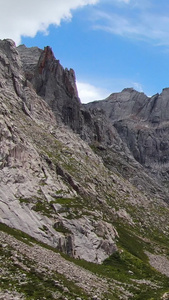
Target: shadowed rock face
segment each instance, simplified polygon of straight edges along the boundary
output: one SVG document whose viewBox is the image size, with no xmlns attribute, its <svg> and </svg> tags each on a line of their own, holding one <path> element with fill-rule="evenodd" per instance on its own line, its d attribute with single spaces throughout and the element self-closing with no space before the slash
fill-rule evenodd
<svg viewBox="0 0 169 300">
<path fill-rule="evenodd" d="M 40 55 L 42 54 L 43 50 L 39 49 L 38 47 L 34 47 L 28 48 L 24 45 L 21 45 L 17 47 L 17 52 L 18 50 L 22 63 L 22 67 L 24 71 L 25 75 L 26 78 L 31 81 L 34 75 L 35 70 L 38 62 L 39 60 Z"/>
<path fill-rule="evenodd" d="M 142 165 L 149 174 L 153 175 L 160 180 L 163 181 L 167 180 L 169 175 L 169 97 L 169 89 L 164 89 L 160 95 L 158 94 L 150 98 L 143 94 L 131 89 L 125 89 L 120 93 L 111 94 L 107 99 L 87 104 L 86 107 L 92 114 L 98 109 L 102 110 L 111 124 L 116 130 L 124 145 L 126 145 L 134 159 Z"/>
<path fill-rule="evenodd" d="M 43 98 L 52 109 L 57 119 L 61 119 L 64 123 L 69 125 L 74 131 L 79 132 L 79 128 L 81 128 L 80 107 L 81 106 L 77 90 L 75 80 L 76 82 L 75 75 L 73 69 L 68 70 L 63 68 L 58 60 L 56 60 L 52 51 L 51 47 L 46 47 L 43 51 L 35 47 L 31 48 L 27 48 L 23 45 L 18 47 L 18 50 L 20 54 L 26 78 L 31 81 L 38 95 Z M 32 57 L 32 61 L 30 65 L 30 63 Z"/>
</svg>

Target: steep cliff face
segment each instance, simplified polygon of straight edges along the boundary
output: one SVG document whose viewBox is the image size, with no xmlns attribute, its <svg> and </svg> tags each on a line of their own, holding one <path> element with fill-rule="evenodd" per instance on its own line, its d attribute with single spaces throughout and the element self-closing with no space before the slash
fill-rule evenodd
<svg viewBox="0 0 169 300">
<path fill-rule="evenodd" d="M 75 80 L 76 82 L 75 75 L 73 69 L 68 70 L 63 68 L 58 60 L 56 60 L 52 51 L 51 47 L 46 47 L 43 51 L 37 48 L 27 48 L 23 45 L 18 47 L 22 62 L 24 71 L 26 77 L 33 85 L 38 95 L 43 98 L 52 109 L 57 119 L 62 121 L 70 126 L 74 131 L 79 132 L 79 128 L 81 128 L 81 124 L 80 109 L 81 105 L 79 100 Z M 30 62 L 31 58 L 32 60 L 31 65 Z"/>
<path fill-rule="evenodd" d="M 144 167 L 145 172 L 150 175 L 157 184 L 162 184 L 162 186 L 167 187 L 167 182 L 169 174 L 169 163 L 168 159 L 169 151 L 168 127 L 169 95 L 169 89 L 164 89 L 160 95 L 158 94 L 150 98 L 143 94 L 131 89 L 125 89 L 120 93 L 116 93 L 111 95 L 105 100 L 98 102 L 94 102 L 87 105 L 86 106 L 92 115 L 98 109 L 102 110 L 111 124 L 116 130 L 124 145 L 126 146 L 134 160 Z"/>
</svg>

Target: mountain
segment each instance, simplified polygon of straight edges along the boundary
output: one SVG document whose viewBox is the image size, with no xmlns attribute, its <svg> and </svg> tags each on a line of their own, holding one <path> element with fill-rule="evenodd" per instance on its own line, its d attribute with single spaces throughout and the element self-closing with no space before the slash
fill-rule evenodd
<svg viewBox="0 0 169 300">
<path fill-rule="evenodd" d="M 42 50 L 36 47 L 27 48 L 23 45 L 16 47 L 12 40 L 1 40 L 0 45 L 0 150 L 0 234 L 2 259 L 1 263 L 2 279 L 0 295 L 2 299 L 157 299 L 167 299 L 169 268 L 168 252 L 169 242 L 168 230 L 169 226 L 168 214 L 169 210 L 168 196 L 168 115 L 169 89 L 164 89 L 161 95 L 156 95 L 150 98 L 132 89 L 125 89 L 120 93 L 111 94 L 107 99 L 83 105 L 80 101 L 76 86 L 75 71 L 64 69 L 55 57 L 50 46 Z"/>
<path fill-rule="evenodd" d="M 168 187 L 167 182 L 169 173 L 168 156 L 169 143 L 167 139 L 168 133 L 167 126 L 168 118 L 167 109 L 169 94 L 169 89 L 164 89 L 161 95 L 156 95 L 150 98 L 144 94 L 138 92 L 131 88 L 125 89 L 120 93 L 111 94 L 107 99 L 90 103 L 86 105 L 82 105 L 78 96 L 75 80 L 75 74 L 73 70 L 64 70 L 59 61 L 55 59 L 54 55 L 50 47 L 46 47 L 44 51 L 37 48 L 27 48 L 23 45 L 18 47 L 23 66 L 25 77 L 32 83 L 36 93 L 44 99 L 51 108 L 54 113 L 57 120 L 61 120 L 66 125 L 67 125 L 85 141 L 91 146 L 101 149 L 99 154 L 103 157 L 105 162 L 109 160 L 109 156 L 114 159 L 114 153 L 118 151 L 117 166 L 116 171 L 119 172 L 119 164 L 125 165 L 129 161 L 128 169 L 131 169 L 131 166 L 139 168 L 137 175 L 133 177 L 133 169 L 130 173 L 130 181 L 144 190 L 154 190 L 160 192 L 167 201 Z M 126 171 L 126 178 L 128 178 L 128 171 Z M 125 170 L 121 173 L 124 177 Z M 111 167 L 115 164 L 110 163 Z"/>
<path fill-rule="evenodd" d="M 168 158 L 168 151 L 169 147 L 168 132 L 169 119 L 168 115 L 169 105 L 169 89 L 167 88 L 162 91 L 161 95 L 157 94 L 150 98 L 143 94 L 131 89 L 124 89 L 120 94 L 112 94 L 105 100 L 92 103 L 87 106 L 92 112 L 96 109 L 102 109 L 111 123 L 116 129 L 120 137 L 127 147 L 134 159 L 142 165 L 149 174 L 154 176 L 160 180 L 163 185 L 168 179 L 168 173 L 169 169 Z"/>
</svg>

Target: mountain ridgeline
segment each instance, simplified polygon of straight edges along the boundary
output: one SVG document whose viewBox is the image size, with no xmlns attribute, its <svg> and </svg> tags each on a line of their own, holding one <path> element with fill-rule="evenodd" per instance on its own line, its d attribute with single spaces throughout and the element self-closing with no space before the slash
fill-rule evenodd
<svg viewBox="0 0 169 300">
<path fill-rule="evenodd" d="M 52 49 L 48 46 L 43 50 L 36 47 L 28 48 L 24 45 L 16 47 L 12 39 L 0 40 L 0 193 L 0 222 L 1 232 L 0 239 L 2 243 L 1 251 L 4 258 L 1 265 L 3 276 L 1 298 L 6 299 L 138 299 L 150 300 L 169 299 L 168 291 L 169 263 L 168 257 L 169 249 L 169 198 L 169 88 L 164 89 L 162 93 L 149 97 L 131 88 L 125 88 L 121 93 L 114 93 L 105 99 L 87 104 L 81 104 L 76 85 L 75 71 L 62 68 L 60 61 L 55 59 Z M 29 284 L 37 287 L 33 290 L 29 288 Z"/>
<path fill-rule="evenodd" d="M 81 104 L 78 95 L 75 79 L 75 74 L 73 70 L 63 69 L 58 60 L 56 60 L 50 47 L 46 47 L 43 51 L 37 48 L 26 48 L 23 44 L 17 48 L 19 52 L 23 66 L 25 76 L 32 84 L 38 95 L 42 97 L 51 108 L 54 113 L 57 120 L 61 120 L 90 145 L 96 148 L 98 153 L 104 158 L 105 164 L 112 152 L 112 157 L 114 152 L 118 152 L 121 157 L 116 159 L 121 163 L 125 165 L 130 160 L 130 167 L 135 164 L 140 169 L 140 173 L 134 174 L 130 179 L 145 190 L 147 183 L 147 179 L 142 184 L 139 176 L 145 178 L 148 176 L 142 174 L 143 171 L 150 177 L 149 182 L 153 178 L 153 184 L 159 187 L 167 200 L 164 191 L 168 186 L 167 182 L 169 178 L 169 104 L 169 88 L 164 89 L 161 94 L 157 94 L 151 97 L 147 97 L 144 93 L 140 93 L 131 88 L 126 88 L 120 93 L 114 93 L 104 100 L 100 101 L 95 101 L 85 105 Z M 128 178 L 128 174 L 125 170 L 120 173 Z M 120 171 L 117 165 L 117 172 L 121 172 Z M 124 157 L 124 162 L 121 161 L 122 157 Z"/>
</svg>

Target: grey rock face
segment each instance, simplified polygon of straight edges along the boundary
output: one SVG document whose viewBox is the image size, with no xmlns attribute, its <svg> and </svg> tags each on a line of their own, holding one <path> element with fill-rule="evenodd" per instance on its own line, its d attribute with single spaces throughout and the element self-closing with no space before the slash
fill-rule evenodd
<svg viewBox="0 0 169 300">
<path fill-rule="evenodd" d="M 168 123 L 169 101 L 169 89 L 164 89 L 161 94 L 154 95 L 153 97 L 149 98 L 147 96 L 132 89 L 125 89 L 120 93 L 112 94 L 107 99 L 87 104 L 86 107 L 92 114 L 98 109 L 102 110 L 111 124 L 116 130 L 118 135 L 122 142 L 124 151 L 128 157 L 132 156 L 134 160 L 144 167 L 145 172 L 157 179 L 157 182 L 166 183 L 165 182 L 169 177 L 169 163 L 168 159 L 169 155 Z M 129 150 L 128 155 L 125 147 Z"/>
<path fill-rule="evenodd" d="M 17 47 L 17 50 L 19 53 L 22 64 L 22 65 L 25 75 L 26 78 L 31 81 L 33 79 L 34 73 L 38 63 L 40 55 L 42 54 L 43 50 L 39 49 L 38 47 L 34 47 L 28 48 L 24 45 L 21 45 Z"/>
<path fill-rule="evenodd" d="M 58 60 L 56 60 L 52 51 L 51 47 L 46 47 L 44 51 L 39 49 L 35 47 L 31 48 L 27 48 L 23 45 L 18 47 L 26 78 L 32 83 L 38 95 L 43 98 L 52 109 L 57 119 L 61 119 L 64 123 L 69 125 L 74 131 L 79 132 L 80 124 L 81 123 L 80 110 L 81 105 L 77 90 L 75 80 L 76 82 L 75 75 L 73 69 L 68 70 L 63 68 Z"/>
<path fill-rule="evenodd" d="M 4 40 L 0 42 L 0 57 L 1 61 L 0 70 L 0 87 L 6 89 L 7 92 L 11 90 L 11 89 L 14 90 L 15 94 L 20 97 L 22 98 L 23 96 L 22 86 L 24 78 L 21 69 L 21 63 L 18 52 L 17 51 L 14 42 L 11 40 Z"/>
<path fill-rule="evenodd" d="M 96 101 L 85 105 L 87 108 L 91 110 L 96 109 L 103 109 L 101 110 L 105 112 L 107 118 L 111 120 L 112 121 L 116 121 L 124 119 L 131 118 L 133 114 L 134 115 L 137 115 L 147 102 L 149 98 L 145 95 L 142 93 L 140 93 L 131 88 L 126 88 L 120 93 L 116 93 L 112 94 L 107 98 L 104 100 L 100 101 Z"/>
</svg>

